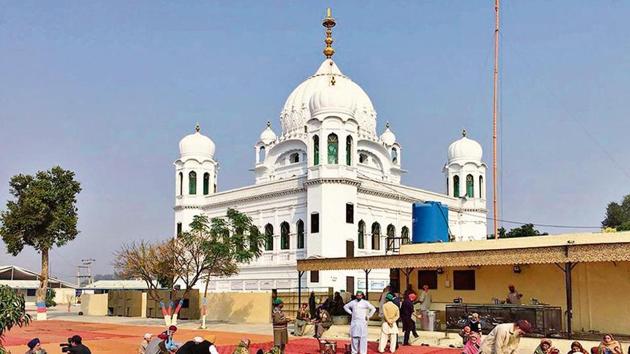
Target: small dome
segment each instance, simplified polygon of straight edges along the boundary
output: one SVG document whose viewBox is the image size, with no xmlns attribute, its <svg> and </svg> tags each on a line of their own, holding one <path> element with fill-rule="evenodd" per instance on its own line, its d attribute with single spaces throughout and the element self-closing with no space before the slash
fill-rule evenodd
<svg viewBox="0 0 630 354">
<path fill-rule="evenodd" d="M 271 128 L 271 124 L 272 123 L 268 122 L 266 127 L 260 135 L 260 140 L 263 144 L 267 145 L 275 141 L 276 141 L 277 137 L 273 130 Z"/>
<path fill-rule="evenodd" d="M 463 161 L 468 161 L 481 162 L 483 153 L 481 145 L 477 141 L 470 139 L 466 137 L 466 133 L 465 129 L 462 133 L 462 138 L 454 142 L 449 146 L 448 151 L 448 161 L 451 162 L 465 160 Z"/>
<path fill-rule="evenodd" d="M 179 145 L 180 153 L 181 157 L 191 156 L 195 156 L 208 157 L 213 158 L 215 151 L 215 145 L 213 141 L 208 137 L 200 133 L 200 128 L 198 123 L 195 128 L 195 133 L 186 136 L 180 140 Z"/>
<path fill-rule="evenodd" d="M 389 146 L 393 145 L 396 141 L 396 137 L 394 133 L 390 130 L 390 125 L 389 123 L 390 122 L 386 123 L 386 128 L 382 135 L 380 136 L 380 140 L 384 143 Z"/>
<path fill-rule="evenodd" d="M 352 116 L 356 108 L 356 103 L 353 92 L 349 88 L 347 84 L 342 81 L 337 83 L 333 76 L 329 85 L 325 86 L 314 93 L 309 101 L 309 108 L 313 115 L 323 112 L 340 113 L 344 113 Z"/>
</svg>

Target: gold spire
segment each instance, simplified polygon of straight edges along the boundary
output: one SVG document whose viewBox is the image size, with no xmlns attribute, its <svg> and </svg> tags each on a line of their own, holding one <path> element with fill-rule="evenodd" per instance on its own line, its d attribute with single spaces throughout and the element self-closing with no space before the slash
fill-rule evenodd
<svg viewBox="0 0 630 354">
<path fill-rule="evenodd" d="M 336 21 L 332 16 L 331 8 L 327 8 L 327 13 L 325 18 L 323 19 L 322 24 L 326 29 L 326 37 L 325 41 L 326 45 L 325 50 L 324 48 L 323 53 L 329 60 L 333 56 L 335 52 L 332 46 L 333 41 L 332 34 L 332 28 L 336 25 Z"/>
</svg>

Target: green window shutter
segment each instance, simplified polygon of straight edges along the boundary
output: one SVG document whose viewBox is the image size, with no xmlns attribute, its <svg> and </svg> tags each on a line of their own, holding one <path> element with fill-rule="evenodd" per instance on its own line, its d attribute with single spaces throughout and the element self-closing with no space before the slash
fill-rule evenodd
<svg viewBox="0 0 630 354">
<path fill-rule="evenodd" d="M 189 174 L 189 194 L 191 195 L 195 195 L 196 193 L 196 188 L 197 184 L 196 177 L 196 173 L 193 171 L 192 170 Z"/>
<path fill-rule="evenodd" d="M 318 136 L 314 136 L 313 138 L 314 150 L 314 165 L 319 165 L 319 138 Z"/>
<path fill-rule="evenodd" d="M 338 164 L 338 138 L 336 134 L 330 134 L 328 137 L 328 164 Z"/>
</svg>

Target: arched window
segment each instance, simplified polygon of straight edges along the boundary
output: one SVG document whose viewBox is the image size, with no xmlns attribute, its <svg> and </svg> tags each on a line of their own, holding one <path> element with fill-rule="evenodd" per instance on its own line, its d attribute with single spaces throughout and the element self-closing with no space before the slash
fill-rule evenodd
<svg viewBox="0 0 630 354">
<path fill-rule="evenodd" d="M 203 193 L 204 195 L 208 195 L 209 193 L 209 181 L 210 177 L 209 173 L 204 173 L 203 180 Z"/>
<path fill-rule="evenodd" d="M 360 220 L 358 224 L 358 248 L 360 249 L 364 249 L 365 247 L 365 230 L 366 226 L 364 221 L 362 220 Z"/>
<path fill-rule="evenodd" d="M 281 232 L 281 245 L 280 245 L 282 250 L 286 250 L 290 248 L 290 235 L 289 237 L 290 231 L 290 227 L 288 222 L 284 222 L 280 224 Z"/>
<path fill-rule="evenodd" d="M 392 162 L 396 164 L 398 161 L 398 152 L 396 148 L 392 148 L 391 153 Z"/>
<path fill-rule="evenodd" d="M 314 137 L 313 135 L 313 141 L 314 157 L 313 162 L 314 160 L 314 165 L 319 165 L 319 138 L 316 134 Z"/>
<path fill-rule="evenodd" d="M 410 243 L 409 236 L 409 229 L 407 226 L 403 226 L 401 230 L 402 245 L 403 244 L 408 244 Z"/>
<path fill-rule="evenodd" d="M 265 226 L 265 251 L 269 251 L 273 250 L 273 227 L 270 223 Z"/>
<path fill-rule="evenodd" d="M 290 163 L 298 163 L 299 161 L 299 153 L 292 153 L 289 157 L 289 159 Z"/>
<path fill-rule="evenodd" d="M 180 196 L 183 195 L 183 183 L 184 185 L 183 178 L 183 173 L 181 172 L 179 172 L 179 194 Z"/>
<path fill-rule="evenodd" d="M 390 224 L 387 227 L 386 232 L 387 236 L 386 243 L 386 250 L 391 251 L 392 251 L 396 248 L 395 241 L 395 229 L 394 225 Z"/>
<path fill-rule="evenodd" d="M 368 158 L 367 154 L 361 153 L 359 156 L 359 163 L 367 163 Z"/>
<path fill-rule="evenodd" d="M 260 163 L 264 162 L 265 158 L 265 153 L 266 151 L 264 146 L 263 146 L 259 148 L 258 161 Z"/>
<path fill-rule="evenodd" d="M 380 224 L 376 222 L 375 221 L 372 225 L 371 229 L 372 233 L 371 232 L 372 238 L 371 236 L 372 246 L 372 250 L 380 250 L 380 234 L 381 232 L 380 228 Z"/>
<path fill-rule="evenodd" d="M 483 177 L 481 176 L 479 176 L 479 197 L 482 198 L 483 196 L 482 192 L 483 190 Z"/>
<path fill-rule="evenodd" d="M 305 234 L 304 223 L 302 220 L 298 220 L 297 225 L 296 223 L 297 233 L 297 248 L 302 250 L 305 246 Z"/>
<path fill-rule="evenodd" d="M 474 179 L 472 175 L 470 174 L 468 174 L 466 178 L 466 196 L 471 198 L 474 197 Z"/>
<path fill-rule="evenodd" d="M 346 141 L 346 165 L 350 166 L 352 163 L 352 138 L 351 136 L 347 136 Z"/>
<path fill-rule="evenodd" d="M 391 238 L 395 237 L 395 226 L 391 224 L 390 223 L 387 227 L 387 237 L 389 237 Z"/>
<path fill-rule="evenodd" d="M 338 138 L 336 134 L 333 133 L 328 135 L 327 155 L 328 157 L 328 164 L 338 164 Z"/>
<path fill-rule="evenodd" d="M 453 179 L 453 196 L 455 197 L 459 197 L 459 176 L 454 176 Z"/>
<path fill-rule="evenodd" d="M 197 184 L 196 177 L 196 172 L 192 171 L 189 174 L 189 194 L 191 195 L 195 195 L 196 193 L 196 188 Z"/>
</svg>

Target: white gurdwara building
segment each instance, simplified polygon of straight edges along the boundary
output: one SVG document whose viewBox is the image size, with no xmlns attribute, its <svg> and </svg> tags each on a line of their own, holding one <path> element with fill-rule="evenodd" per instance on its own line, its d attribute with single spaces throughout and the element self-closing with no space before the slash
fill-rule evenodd
<svg viewBox="0 0 630 354">
<path fill-rule="evenodd" d="M 247 213 L 267 236 L 262 256 L 250 264 L 243 265 L 238 276 L 210 281 L 209 290 L 220 291 L 259 290 L 296 288 L 298 283 L 296 260 L 311 257 L 334 257 L 383 255 L 397 252 L 399 245 L 411 239 L 412 207 L 413 202 L 438 201 L 448 206 L 448 220 L 451 239 L 457 241 L 486 239 L 487 219 L 485 178 L 486 166 L 482 161 L 482 149 L 479 143 L 464 136 L 448 146 L 448 158 L 443 170 L 446 177 L 446 195 L 401 184 L 403 153 L 402 148 L 388 123 L 380 137 L 376 132 L 376 113 L 371 100 L 360 86 L 344 75 L 332 59 L 333 52 L 331 30 L 335 23 L 330 14 L 322 22 L 326 28 L 326 58 L 315 72 L 291 92 L 280 114 L 281 134 L 277 136 L 268 121 L 255 146 L 255 184 L 227 191 L 217 191 L 218 163 L 215 157 L 215 144 L 196 127 L 196 131 L 179 142 L 180 157 L 175 162 L 175 234 L 185 230 L 195 215 L 204 214 L 210 217 L 225 216 L 228 207 Z M 365 288 L 365 277 L 362 271 L 325 271 L 307 273 L 302 276 L 302 286 L 311 288 L 330 287 L 352 291 Z M 373 270 L 370 275 L 369 290 L 381 290 L 389 280 L 389 270 Z"/>
</svg>

